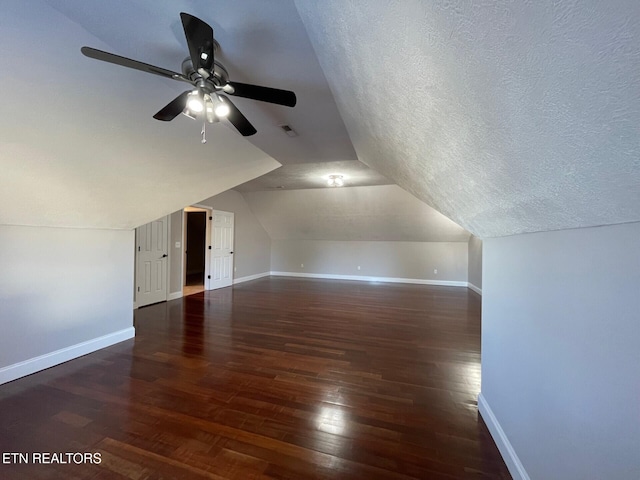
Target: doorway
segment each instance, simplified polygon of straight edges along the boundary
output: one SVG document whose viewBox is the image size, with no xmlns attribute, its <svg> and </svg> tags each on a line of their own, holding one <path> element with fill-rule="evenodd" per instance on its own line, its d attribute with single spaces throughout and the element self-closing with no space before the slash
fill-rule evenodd
<svg viewBox="0 0 640 480">
<path fill-rule="evenodd" d="M 182 238 L 183 251 L 182 264 L 182 292 L 184 297 L 207 290 L 222 288 L 233 284 L 234 264 L 233 260 L 234 230 L 234 213 L 214 210 L 209 206 L 194 205 L 183 209 Z M 202 215 L 191 215 L 198 212 Z M 202 223 L 204 218 L 204 230 Z"/>
<path fill-rule="evenodd" d="M 197 207 L 187 207 L 184 211 L 184 265 L 183 288 L 183 295 L 189 295 L 205 291 L 206 277 L 208 273 L 207 260 L 208 217 L 210 216 L 210 212 L 205 209 Z"/>
<path fill-rule="evenodd" d="M 206 216 L 206 212 L 187 212 L 186 233 L 186 271 L 185 286 L 204 285 L 205 265 L 205 252 Z"/>
</svg>

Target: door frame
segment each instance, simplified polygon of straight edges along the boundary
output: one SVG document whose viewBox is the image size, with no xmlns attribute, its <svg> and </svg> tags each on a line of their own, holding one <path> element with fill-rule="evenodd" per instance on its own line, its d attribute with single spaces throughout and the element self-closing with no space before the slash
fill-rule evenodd
<svg viewBox="0 0 640 480">
<path fill-rule="evenodd" d="M 205 290 L 209 290 L 209 284 L 208 280 L 210 275 L 210 255 L 211 223 L 211 219 L 213 212 L 213 208 L 209 206 L 198 204 L 193 204 L 182 209 L 182 229 L 181 268 L 181 292 L 183 291 L 186 281 L 186 235 L 187 231 L 186 226 L 188 212 L 206 212 L 205 249 L 205 262 L 204 285 Z"/>
</svg>

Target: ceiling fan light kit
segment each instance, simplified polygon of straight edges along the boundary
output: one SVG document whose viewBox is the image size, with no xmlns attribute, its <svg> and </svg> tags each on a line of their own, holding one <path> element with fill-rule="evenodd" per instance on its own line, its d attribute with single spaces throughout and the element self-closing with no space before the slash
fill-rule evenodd
<svg viewBox="0 0 640 480">
<path fill-rule="evenodd" d="M 201 112 L 204 108 L 202 100 L 200 98 L 199 92 L 195 91 L 189 94 L 188 100 L 185 108 L 189 111 L 197 114 L 197 113 Z"/>
<path fill-rule="evenodd" d="M 155 120 L 170 121 L 181 113 L 192 119 L 201 118 L 203 122 L 202 143 L 206 143 L 205 134 L 206 123 L 214 123 L 225 117 L 243 136 L 250 136 L 257 132 L 254 127 L 226 95 L 231 95 L 290 107 L 294 107 L 297 101 L 295 93 L 291 91 L 230 81 L 226 68 L 214 58 L 220 44 L 214 39 L 213 29 L 205 22 L 185 12 L 180 14 L 190 54 L 183 62 L 179 73 L 124 57 L 85 46 L 80 51 L 87 57 L 165 77 L 174 80 L 191 84 L 192 88 L 182 93 L 154 115 Z"/>
</svg>

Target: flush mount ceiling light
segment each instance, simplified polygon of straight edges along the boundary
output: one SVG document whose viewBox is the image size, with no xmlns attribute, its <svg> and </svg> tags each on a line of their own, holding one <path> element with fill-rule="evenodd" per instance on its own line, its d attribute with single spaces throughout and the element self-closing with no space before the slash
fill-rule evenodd
<svg viewBox="0 0 640 480">
<path fill-rule="evenodd" d="M 342 187 L 344 184 L 344 175 L 335 174 L 334 175 L 330 175 L 329 174 L 327 183 L 329 187 Z"/>
</svg>

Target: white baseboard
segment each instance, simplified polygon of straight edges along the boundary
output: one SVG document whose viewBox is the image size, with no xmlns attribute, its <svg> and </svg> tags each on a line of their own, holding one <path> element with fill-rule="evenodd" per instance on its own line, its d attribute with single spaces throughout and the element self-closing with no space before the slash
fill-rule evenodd
<svg viewBox="0 0 640 480">
<path fill-rule="evenodd" d="M 514 480 L 531 480 L 520 460 L 495 416 L 481 392 L 478 397 L 478 409 L 488 428 L 501 454 L 510 473 Z"/>
<path fill-rule="evenodd" d="M 468 288 L 469 288 L 475 292 L 482 296 L 482 289 L 476 286 L 470 282 L 468 282 Z"/>
<path fill-rule="evenodd" d="M 0 385 L 71 360 L 134 337 L 136 332 L 133 326 L 125 329 L 74 345 L 46 354 L 10 365 L 6 367 L 0 368 Z"/>
<path fill-rule="evenodd" d="M 271 275 L 271 272 L 265 272 L 261 273 L 238 278 L 234 278 L 233 283 L 234 285 L 237 284 L 269 276 Z"/>
<path fill-rule="evenodd" d="M 292 272 L 285 272 L 273 271 L 269 273 L 274 276 L 284 276 L 326 279 L 349 280 L 373 282 L 403 283 L 416 284 L 447 286 L 452 286 L 467 287 L 467 282 L 459 281 L 432 280 L 424 279 L 416 279 L 392 277 L 383 277 L 365 276 L 349 275 L 323 274 Z"/>
<path fill-rule="evenodd" d="M 169 301 L 181 298 L 183 297 L 183 293 L 182 291 L 178 291 L 178 292 L 169 293 L 167 296 L 167 301 Z"/>
</svg>

